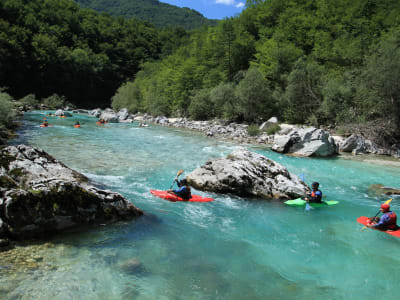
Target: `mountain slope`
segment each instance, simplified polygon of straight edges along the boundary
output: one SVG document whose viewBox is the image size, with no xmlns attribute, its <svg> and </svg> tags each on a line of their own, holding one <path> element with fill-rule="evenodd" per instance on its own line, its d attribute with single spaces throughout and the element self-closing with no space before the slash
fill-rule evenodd
<svg viewBox="0 0 400 300">
<path fill-rule="evenodd" d="M 162 3 L 157 0 L 75 0 L 78 4 L 85 8 L 90 8 L 100 12 L 106 12 L 113 16 L 121 16 L 126 18 L 135 17 L 139 19 L 153 23 L 158 27 L 177 26 L 181 26 L 187 29 L 191 29 L 200 27 L 204 25 L 215 25 L 218 20 L 210 20 L 206 18 L 198 12 L 192 9 L 186 7 L 182 8 L 165 3 Z"/>
</svg>

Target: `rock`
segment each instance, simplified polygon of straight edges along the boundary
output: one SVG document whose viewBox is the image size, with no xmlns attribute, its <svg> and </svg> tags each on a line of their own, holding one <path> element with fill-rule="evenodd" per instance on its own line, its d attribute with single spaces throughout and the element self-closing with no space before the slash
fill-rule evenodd
<svg viewBox="0 0 400 300">
<path fill-rule="evenodd" d="M 368 191 L 371 195 L 371 193 L 378 196 L 381 195 L 385 195 L 389 196 L 394 195 L 400 195 L 400 189 L 398 188 L 384 186 L 381 184 L 374 184 L 369 186 Z"/>
<path fill-rule="evenodd" d="M 272 150 L 283 153 L 291 153 L 292 155 L 308 157 L 309 156 L 319 156 L 324 157 L 333 155 L 337 154 L 337 146 L 334 140 L 327 131 L 326 131 L 312 127 L 307 128 L 297 128 L 292 130 L 289 134 L 281 136 L 276 134 L 274 141 L 274 145 L 272 146 Z"/>
<path fill-rule="evenodd" d="M 359 149 L 360 150 L 364 148 L 364 144 L 365 144 L 364 140 L 365 139 L 360 136 L 356 135 L 351 135 L 351 136 L 344 140 L 340 148 L 340 151 L 345 152 L 351 152 L 355 149 Z"/>
<path fill-rule="evenodd" d="M 120 264 L 119 263 L 119 268 L 124 272 L 130 274 L 135 274 L 142 273 L 146 270 L 145 269 L 143 265 L 138 259 L 134 258 L 125 261 Z"/>
<path fill-rule="evenodd" d="M 115 113 L 112 109 L 106 108 L 101 114 L 99 118 L 105 120 L 106 122 L 113 123 L 118 123 L 119 121 L 119 117 L 117 113 Z"/>
<path fill-rule="evenodd" d="M 225 158 L 209 161 L 203 166 L 188 174 L 187 179 L 190 185 L 199 190 L 208 191 L 219 193 L 229 193 L 241 196 L 254 196 L 269 199 L 278 199 L 283 200 L 294 199 L 303 196 L 308 191 L 308 187 L 294 175 L 288 172 L 286 168 L 279 164 L 261 155 L 240 147 Z"/>
<path fill-rule="evenodd" d="M 105 223 L 128 219 L 139 216 L 143 213 L 120 194 L 105 190 L 99 189 L 92 185 L 85 176 L 67 167 L 42 150 L 24 145 L 4 147 L 1 151 L 0 169 L 5 170 L 6 175 L 16 184 L 7 190 L 1 190 L 0 199 L 0 217 L 3 223 L 2 228 L 3 235 L 17 239 L 28 237 L 35 237 L 73 227 L 85 224 L 98 223 Z"/>
<path fill-rule="evenodd" d="M 273 125 L 277 125 L 278 123 L 278 119 L 275 117 L 271 117 L 270 119 L 260 125 L 259 130 L 265 130 L 269 127 Z"/>
<path fill-rule="evenodd" d="M 94 109 L 88 112 L 89 115 L 92 116 L 96 117 L 96 118 L 100 117 L 101 113 L 101 109 L 99 108 L 95 109 Z"/>
<path fill-rule="evenodd" d="M 128 109 L 126 108 L 124 108 L 120 110 L 117 114 L 119 121 L 125 121 L 128 117 L 129 116 Z"/>
</svg>

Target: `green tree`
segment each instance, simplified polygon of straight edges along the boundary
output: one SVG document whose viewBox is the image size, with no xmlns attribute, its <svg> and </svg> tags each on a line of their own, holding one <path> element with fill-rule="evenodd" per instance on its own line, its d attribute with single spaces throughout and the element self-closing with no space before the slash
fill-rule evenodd
<svg viewBox="0 0 400 300">
<path fill-rule="evenodd" d="M 294 123 L 299 123 L 303 124 L 312 121 L 318 120 L 319 117 L 318 112 L 323 99 L 322 95 L 322 91 L 324 71 L 323 67 L 312 61 L 308 61 L 304 58 L 302 58 L 297 61 L 293 70 L 288 77 L 288 85 L 284 95 L 284 99 L 281 105 L 283 106 L 284 114 L 284 118 L 288 121 Z"/>
<path fill-rule="evenodd" d="M 238 104 L 236 112 L 239 120 L 242 119 L 247 122 L 254 123 L 262 119 L 271 117 L 275 110 L 275 104 L 272 96 L 272 92 L 269 87 L 269 82 L 265 79 L 260 71 L 256 68 L 250 68 L 246 73 L 244 77 L 236 87 L 235 94 L 238 100 Z"/>
</svg>

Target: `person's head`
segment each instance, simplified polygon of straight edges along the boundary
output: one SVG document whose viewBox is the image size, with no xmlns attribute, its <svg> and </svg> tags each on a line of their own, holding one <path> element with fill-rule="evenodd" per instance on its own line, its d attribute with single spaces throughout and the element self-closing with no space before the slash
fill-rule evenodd
<svg viewBox="0 0 400 300">
<path fill-rule="evenodd" d="M 182 179 L 181 181 L 180 179 L 180 184 L 183 185 L 187 186 L 188 184 L 187 180 L 186 179 Z"/>
<path fill-rule="evenodd" d="M 385 203 L 384 202 L 381 206 L 381 211 L 384 213 L 389 211 L 390 209 L 390 205 Z"/>
<path fill-rule="evenodd" d="M 313 182 L 311 186 L 313 190 L 317 190 L 319 186 L 319 183 L 317 182 Z"/>
</svg>

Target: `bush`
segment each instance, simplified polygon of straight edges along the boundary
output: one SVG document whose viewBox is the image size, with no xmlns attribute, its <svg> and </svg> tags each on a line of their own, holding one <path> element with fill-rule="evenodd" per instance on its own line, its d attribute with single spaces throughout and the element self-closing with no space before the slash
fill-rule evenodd
<svg viewBox="0 0 400 300">
<path fill-rule="evenodd" d="M 34 109 L 39 107 L 39 100 L 37 99 L 36 98 L 34 94 L 29 94 L 19 100 L 19 103 L 20 101 L 21 105 L 28 106 L 34 108 Z"/>
<path fill-rule="evenodd" d="M 190 117 L 196 120 L 207 120 L 214 117 L 215 116 L 214 107 L 214 103 L 211 101 L 210 96 L 210 90 L 208 89 L 203 89 L 198 91 L 197 91 L 195 95 L 191 97 L 191 101 L 188 109 Z"/>
<path fill-rule="evenodd" d="M 252 125 L 248 126 L 247 130 L 249 135 L 252 136 L 256 136 L 260 133 L 259 126 L 256 124 L 250 124 Z"/>
<path fill-rule="evenodd" d="M 269 127 L 266 129 L 266 133 L 269 135 L 273 135 L 281 130 L 281 128 L 278 124 L 274 124 L 276 125 L 273 125 Z"/>
<path fill-rule="evenodd" d="M 67 103 L 65 96 L 59 96 L 58 94 L 54 94 L 46 98 L 42 99 L 42 104 L 49 108 L 50 109 L 57 109 L 64 108 Z"/>
<path fill-rule="evenodd" d="M 13 119 L 15 115 L 15 112 L 13 108 L 13 104 L 12 102 L 13 98 L 11 96 L 4 92 L 0 92 L 0 144 L 2 139 L 7 137 L 7 128 L 11 128 L 13 123 Z"/>
</svg>

